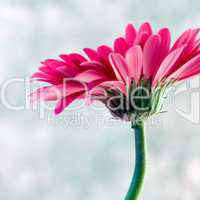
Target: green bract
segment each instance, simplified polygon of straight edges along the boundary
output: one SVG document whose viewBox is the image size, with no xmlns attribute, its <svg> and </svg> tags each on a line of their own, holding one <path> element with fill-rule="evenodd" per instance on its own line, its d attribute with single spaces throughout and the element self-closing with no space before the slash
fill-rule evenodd
<svg viewBox="0 0 200 200">
<path fill-rule="evenodd" d="M 127 121 L 131 121 L 133 122 L 137 120 L 141 120 L 146 119 L 151 116 L 155 114 L 157 114 L 163 112 L 162 109 L 163 101 L 166 95 L 167 90 L 172 84 L 172 82 L 163 83 L 159 83 L 154 89 L 152 89 L 150 81 L 149 81 L 142 79 L 137 85 L 133 81 L 129 87 L 127 87 L 127 91 L 126 95 L 122 93 L 118 90 L 113 90 L 111 89 L 107 90 L 107 97 L 103 102 L 110 111 L 113 116 Z"/>
</svg>

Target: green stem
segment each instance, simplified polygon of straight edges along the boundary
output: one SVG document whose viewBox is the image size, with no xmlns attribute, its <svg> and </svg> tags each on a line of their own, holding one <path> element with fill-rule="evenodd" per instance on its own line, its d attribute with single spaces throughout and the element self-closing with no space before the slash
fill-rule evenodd
<svg viewBox="0 0 200 200">
<path fill-rule="evenodd" d="M 139 122 L 133 127 L 135 131 L 135 169 L 132 181 L 128 192 L 126 196 L 125 200 L 138 200 L 139 195 L 141 191 L 141 189 L 143 185 L 145 172 L 146 164 L 146 143 L 145 139 L 144 126 L 143 122 Z"/>
</svg>

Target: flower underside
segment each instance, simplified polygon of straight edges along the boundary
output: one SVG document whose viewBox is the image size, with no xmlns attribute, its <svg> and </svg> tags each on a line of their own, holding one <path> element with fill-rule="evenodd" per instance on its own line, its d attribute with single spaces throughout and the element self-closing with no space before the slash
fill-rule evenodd
<svg viewBox="0 0 200 200">
<path fill-rule="evenodd" d="M 136 85 L 135 81 L 131 83 L 130 87 L 127 87 L 126 91 L 126 95 L 122 93 L 118 90 L 110 89 L 106 90 L 107 95 L 101 100 L 102 102 L 108 109 L 115 118 L 122 119 L 128 121 L 142 120 L 145 119 L 154 114 L 157 114 L 162 112 L 162 107 L 163 101 L 170 84 L 168 83 L 161 85 L 157 87 L 153 90 L 151 89 L 151 85 L 149 81 L 143 79 Z"/>
</svg>

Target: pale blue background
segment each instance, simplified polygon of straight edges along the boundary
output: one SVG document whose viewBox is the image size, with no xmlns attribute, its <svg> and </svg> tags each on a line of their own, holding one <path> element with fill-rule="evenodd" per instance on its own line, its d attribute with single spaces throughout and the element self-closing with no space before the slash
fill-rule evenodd
<svg viewBox="0 0 200 200">
<path fill-rule="evenodd" d="M 134 153 L 133 134 L 128 124 L 120 123 L 112 120 L 108 112 L 104 109 L 97 111 L 91 108 L 86 108 L 71 112 L 67 111 L 57 118 L 46 112 L 44 119 L 40 119 L 38 112 L 29 110 L 21 111 L 13 111 L 6 109 L 2 102 L 0 103 L 0 200 L 64 200 L 68 199 L 75 200 L 121 200 L 126 193 L 132 173 Z M 114 37 L 122 33 L 126 23 L 131 22 L 137 25 L 147 20 L 152 22 L 155 29 L 164 26 L 169 26 L 175 37 L 189 27 L 200 27 L 200 4 L 198 0 L 169 0 L 165 1 L 123 0 L 47 0 L 43 1 L 37 0 L 0 0 L 0 81 L 2 86 L 5 81 L 12 77 L 24 77 L 29 75 L 37 68 L 39 61 L 45 58 L 55 57 L 61 53 L 73 51 L 80 51 L 82 47 L 94 47 L 103 43 L 110 44 Z M 141 199 L 146 200 L 154 200 L 158 199 L 169 200 L 200 200 L 200 126 L 186 119 L 176 112 L 175 108 L 168 98 L 165 108 L 170 112 L 164 114 L 159 118 L 154 119 L 153 126 L 150 122 L 147 127 L 149 156 L 149 166 L 144 189 Z M 10 87 L 7 96 L 10 102 L 16 105 L 24 103 L 25 94 L 22 84 Z M 187 97 L 176 98 L 180 106 L 184 106 L 190 102 Z M 105 120 L 98 125 L 99 120 Z"/>
</svg>

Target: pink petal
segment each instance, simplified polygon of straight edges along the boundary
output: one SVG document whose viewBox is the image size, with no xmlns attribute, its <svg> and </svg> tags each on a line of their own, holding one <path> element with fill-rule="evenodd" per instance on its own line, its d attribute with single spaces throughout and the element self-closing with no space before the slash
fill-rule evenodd
<svg viewBox="0 0 200 200">
<path fill-rule="evenodd" d="M 63 66 L 61 66 L 56 69 L 58 71 L 66 77 L 73 77 L 78 73 L 81 71 L 75 69 L 71 67 Z"/>
<path fill-rule="evenodd" d="M 154 86 L 158 83 L 157 82 L 162 80 L 168 73 L 174 65 L 179 58 L 183 51 L 185 47 L 184 45 L 183 47 L 181 47 L 177 49 L 176 49 L 169 54 L 164 60 L 158 70 L 154 78 L 152 85 Z"/>
<path fill-rule="evenodd" d="M 145 44 L 145 43 L 149 37 L 148 33 L 144 32 L 140 32 L 142 33 L 137 34 L 136 39 L 135 37 L 134 45 L 139 45 L 143 48 Z"/>
<path fill-rule="evenodd" d="M 104 65 L 100 62 L 94 61 L 91 61 L 87 62 L 80 63 L 82 64 L 80 65 L 83 70 L 90 70 L 90 69 L 99 71 L 104 73 L 108 73 L 108 71 L 107 66 Z"/>
<path fill-rule="evenodd" d="M 141 47 L 136 45 L 137 46 L 134 46 L 127 51 L 126 57 L 126 61 L 128 65 L 130 77 L 131 77 L 132 79 L 133 77 L 137 84 L 140 79 L 142 71 L 143 57 L 143 53 Z"/>
<path fill-rule="evenodd" d="M 118 53 L 122 55 L 126 55 L 125 54 L 128 48 L 128 46 L 124 38 L 120 37 L 121 38 L 117 38 L 114 42 L 114 49 L 115 53 Z"/>
<path fill-rule="evenodd" d="M 34 73 L 31 77 L 32 79 L 37 78 L 51 79 L 56 81 L 60 81 L 60 79 L 54 76 L 41 72 L 38 72 Z"/>
<path fill-rule="evenodd" d="M 190 49 L 190 53 L 189 58 L 191 58 L 195 56 L 199 53 L 200 47 L 200 39 L 199 39 L 197 40 L 193 43 L 191 50 Z"/>
<path fill-rule="evenodd" d="M 148 79 L 157 71 L 159 58 L 160 49 L 161 39 L 159 35 L 153 35 L 149 37 L 149 38 L 146 42 L 144 47 L 143 56 L 143 73 L 146 79 Z"/>
<path fill-rule="evenodd" d="M 188 73 L 186 73 L 178 78 L 179 81 L 183 80 L 187 80 L 188 79 L 196 76 L 200 74 L 200 68 L 198 69 L 197 69 Z"/>
<path fill-rule="evenodd" d="M 125 31 L 125 38 L 126 42 L 130 48 L 132 46 L 136 37 L 136 30 L 132 24 L 128 24 Z"/>
<path fill-rule="evenodd" d="M 37 100 L 50 101 L 54 101 L 58 99 L 60 95 L 59 96 L 57 91 L 53 91 L 51 90 L 52 86 L 49 86 L 45 87 L 39 88 L 30 94 L 30 98 L 32 102 L 39 101 Z"/>
<path fill-rule="evenodd" d="M 190 46 L 190 53 L 193 54 L 194 52 L 194 51 L 198 50 L 198 49 L 200 46 L 200 39 L 196 39 L 198 40 L 193 41 Z"/>
<path fill-rule="evenodd" d="M 90 60 L 95 61 L 100 61 L 99 55 L 98 54 L 95 50 L 88 48 L 84 48 L 83 50 L 87 56 L 88 56 Z"/>
<path fill-rule="evenodd" d="M 64 61 L 67 63 L 69 62 L 70 64 L 74 65 L 74 64 L 71 60 L 69 56 L 70 55 L 64 54 L 60 54 L 59 57 Z"/>
<path fill-rule="evenodd" d="M 67 63 L 58 60 L 52 59 L 48 59 L 46 60 L 41 62 L 42 64 L 51 68 L 52 70 L 57 68 L 58 67 L 66 64 Z"/>
<path fill-rule="evenodd" d="M 64 77 L 63 73 L 62 73 L 55 68 L 57 68 L 61 66 L 65 66 L 66 64 L 66 63 L 61 61 L 50 59 L 40 62 L 45 65 L 41 67 L 40 66 L 39 70 L 48 74 L 57 78 L 62 78 Z"/>
<path fill-rule="evenodd" d="M 101 46 L 99 46 L 97 50 L 97 52 L 100 58 L 104 61 L 108 61 L 108 57 L 109 55 L 112 51 L 112 50 L 109 46 L 103 45 Z"/>
<path fill-rule="evenodd" d="M 190 38 L 188 42 L 189 43 L 191 43 L 195 41 L 200 31 L 200 28 L 195 28 L 197 29 L 194 29 L 191 31 Z"/>
<path fill-rule="evenodd" d="M 86 91 L 89 88 L 83 84 L 79 82 L 70 80 L 62 84 L 54 86 L 49 86 L 40 88 L 35 91 L 31 94 L 31 97 L 32 101 L 42 100 L 45 101 L 56 100 L 72 94 L 74 93 Z"/>
<path fill-rule="evenodd" d="M 109 78 L 105 75 L 106 74 L 99 71 L 91 69 L 90 70 L 84 71 L 76 76 L 75 79 L 81 82 L 84 82 L 88 83 L 99 80 L 106 80 Z"/>
<path fill-rule="evenodd" d="M 69 56 L 65 54 L 60 54 L 59 57 L 64 61 L 68 61 L 69 60 Z"/>
<path fill-rule="evenodd" d="M 81 55 L 77 53 L 72 53 L 68 55 L 72 62 L 78 65 L 83 62 L 86 62 L 88 60 L 86 59 Z"/>
<path fill-rule="evenodd" d="M 189 38 L 190 38 L 190 35 L 192 31 L 190 28 L 189 30 L 185 31 L 175 42 L 175 43 L 171 49 L 172 52 L 173 50 L 182 46 L 187 43 Z"/>
<path fill-rule="evenodd" d="M 162 62 L 163 58 L 165 58 L 169 51 L 171 39 L 171 34 L 168 28 L 164 28 L 160 30 L 158 34 L 161 36 L 161 42 L 160 57 L 160 58 Z"/>
<path fill-rule="evenodd" d="M 52 85 L 56 85 L 60 84 L 60 81 L 56 81 L 51 79 L 41 78 L 33 78 L 35 79 L 30 79 L 30 82 L 42 82 L 52 84 Z"/>
<path fill-rule="evenodd" d="M 57 67 L 50 67 L 52 66 L 47 65 L 49 66 L 45 66 L 39 67 L 39 70 L 54 77 L 61 79 L 65 77 L 64 74 L 57 70 L 57 69 L 55 68 L 60 66 L 58 65 L 55 66 Z"/>
<path fill-rule="evenodd" d="M 187 42 L 187 46 L 185 50 L 185 55 L 183 55 L 187 58 L 193 54 L 195 49 L 196 43 L 198 43 L 198 39 L 196 42 L 196 37 L 197 37 L 200 31 L 200 30 L 198 27 L 197 29 L 191 30 L 191 32 Z"/>
<path fill-rule="evenodd" d="M 60 58 L 65 61 L 64 64 L 65 65 L 70 66 L 76 68 L 78 68 L 78 65 L 77 64 L 73 62 L 73 59 L 72 61 L 70 56 L 65 54 L 62 54 L 58 56 L 60 57 Z"/>
<path fill-rule="evenodd" d="M 40 68 L 39 66 L 39 71 L 43 72 L 47 74 L 52 75 L 52 71 L 51 70 L 48 66 L 41 66 Z"/>
<path fill-rule="evenodd" d="M 183 76 L 187 76 L 187 74 L 192 72 L 194 71 L 198 71 L 200 67 L 200 55 L 198 55 L 186 63 L 172 74 L 170 75 L 168 79 L 178 79 Z"/>
<path fill-rule="evenodd" d="M 150 23 L 146 22 L 144 23 L 140 26 L 140 27 L 138 32 L 141 33 L 141 32 L 145 32 L 149 35 L 153 34 L 152 33 L 152 29 Z"/>
<path fill-rule="evenodd" d="M 61 61 L 59 61 L 55 59 L 46 59 L 46 60 L 39 62 L 44 65 L 49 66 L 53 63 L 57 64 L 56 65 L 55 67 L 57 67 L 57 65 L 61 65 L 59 64 L 63 62 Z"/>
<path fill-rule="evenodd" d="M 108 76 L 112 76 L 113 78 L 114 74 L 114 73 L 109 61 L 109 54 L 113 52 L 113 51 L 109 46 L 103 45 L 101 46 L 99 46 L 97 50 L 97 52 L 100 58 L 101 58 L 101 63 L 105 66 L 102 68 L 106 69 L 104 71 L 110 75 Z"/>
<path fill-rule="evenodd" d="M 121 54 L 113 53 L 112 52 L 109 56 L 109 58 L 111 65 L 112 66 L 118 80 L 126 82 L 128 81 L 129 83 L 128 67 L 124 58 Z"/>
<path fill-rule="evenodd" d="M 79 96 L 80 96 L 84 93 L 82 92 L 78 93 L 75 93 L 71 95 L 65 97 L 60 100 L 57 104 L 54 111 L 55 115 L 57 115 L 61 113 L 63 110 L 64 112 L 64 109 L 70 105 L 73 101 L 79 98 Z"/>
</svg>

